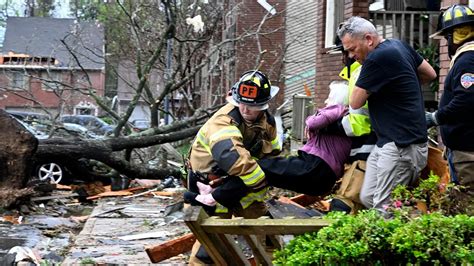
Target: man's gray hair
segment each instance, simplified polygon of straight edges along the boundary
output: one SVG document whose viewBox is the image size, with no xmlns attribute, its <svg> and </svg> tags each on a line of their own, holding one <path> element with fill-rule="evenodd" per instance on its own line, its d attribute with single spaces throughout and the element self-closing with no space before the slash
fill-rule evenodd
<svg viewBox="0 0 474 266">
<path fill-rule="evenodd" d="M 363 37 L 366 33 L 376 36 L 378 36 L 376 29 L 373 24 L 369 21 L 365 19 L 358 16 L 353 16 L 346 21 L 341 24 L 340 24 L 339 28 L 337 32 L 338 37 L 341 39 L 347 34 L 348 34 L 352 37 Z"/>
</svg>

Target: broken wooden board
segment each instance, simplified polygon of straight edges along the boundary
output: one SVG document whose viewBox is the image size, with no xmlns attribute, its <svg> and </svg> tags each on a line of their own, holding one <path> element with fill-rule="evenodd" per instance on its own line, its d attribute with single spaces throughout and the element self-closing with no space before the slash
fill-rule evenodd
<svg viewBox="0 0 474 266">
<path fill-rule="evenodd" d="M 191 206 L 185 210 L 185 215 L 184 219 L 186 223 L 201 244 L 205 246 L 206 250 L 216 264 L 217 265 L 250 265 L 246 257 L 242 255 L 242 251 L 230 235 L 241 235 L 251 242 L 249 245 L 255 257 L 257 265 L 271 265 L 271 259 L 259 241 L 255 241 L 254 236 L 258 235 L 265 236 L 288 235 L 298 235 L 310 232 L 315 232 L 326 226 L 330 225 L 332 221 L 328 219 L 323 219 L 320 217 L 315 217 L 307 219 L 295 219 L 291 218 L 279 219 L 245 219 L 241 218 L 223 219 L 208 216 L 201 207 L 195 206 Z"/>
<path fill-rule="evenodd" d="M 152 263 L 157 263 L 167 259 L 189 251 L 191 250 L 193 245 L 196 240 L 195 236 L 191 233 L 189 233 L 180 237 L 155 246 L 149 246 L 145 248 L 145 252 L 146 251 Z"/>
<path fill-rule="evenodd" d="M 291 198 L 291 201 L 300 205 L 301 206 L 308 206 L 322 199 L 320 196 L 311 196 L 303 194 L 301 194 Z"/>
<path fill-rule="evenodd" d="M 167 236 L 169 234 L 166 232 L 161 231 L 158 231 L 154 232 L 150 232 L 138 234 L 122 236 L 118 237 L 118 239 L 125 240 L 136 240 L 152 238 L 162 238 Z"/>
<path fill-rule="evenodd" d="M 104 197 L 109 197 L 124 196 L 128 196 L 133 195 L 133 193 L 129 191 L 122 190 L 120 191 L 111 191 L 100 193 L 96 195 L 88 197 L 87 196 L 87 200 L 93 200 L 98 199 Z"/>
<path fill-rule="evenodd" d="M 72 193 L 57 195 L 44 196 L 38 197 L 33 197 L 29 200 L 34 201 L 43 201 L 55 199 L 68 198 L 73 197 L 77 197 L 80 195 L 77 193 L 72 192 Z"/>
</svg>

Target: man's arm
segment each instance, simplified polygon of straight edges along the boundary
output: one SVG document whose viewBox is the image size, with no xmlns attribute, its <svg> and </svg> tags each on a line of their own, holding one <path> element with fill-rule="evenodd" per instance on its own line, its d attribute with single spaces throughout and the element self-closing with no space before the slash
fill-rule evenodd
<svg viewBox="0 0 474 266">
<path fill-rule="evenodd" d="M 366 102 L 369 96 L 369 92 L 366 90 L 357 86 L 355 86 L 352 92 L 352 94 L 350 100 L 350 104 L 351 108 L 356 109 L 358 109 L 362 107 Z"/>
<path fill-rule="evenodd" d="M 418 66 L 417 70 L 419 78 L 422 84 L 425 84 L 431 81 L 437 77 L 436 73 L 432 66 L 425 60 L 423 60 L 421 64 Z"/>
</svg>

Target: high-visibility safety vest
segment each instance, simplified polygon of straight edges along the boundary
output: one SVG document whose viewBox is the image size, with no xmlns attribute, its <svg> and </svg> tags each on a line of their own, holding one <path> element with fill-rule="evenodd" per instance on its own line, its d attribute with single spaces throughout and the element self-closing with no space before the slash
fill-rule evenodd
<svg viewBox="0 0 474 266">
<path fill-rule="evenodd" d="M 266 110 L 258 121 L 252 124 L 248 124 L 243 121 L 238 108 L 231 104 L 227 104 L 215 113 L 200 129 L 192 145 L 190 156 L 190 163 L 193 171 L 197 171 L 205 174 L 212 173 L 217 169 L 226 173 L 231 176 L 236 176 L 240 177 L 247 187 L 252 188 L 249 193 L 239 201 L 244 209 L 251 205 L 254 201 L 264 202 L 268 188 L 265 184 L 265 174 L 255 160 L 271 154 L 279 153 L 281 150 L 281 146 L 278 140 L 274 118 Z M 216 209 L 216 213 L 224 213 L 228 212 L 227 208 L 218 203 Z M 253 149 L 257 144 L 258 150 Z"/>
<path fill-rule="evenodd" d="M 368 135 L 371 131 L 371 125 L 369 116 L 368 103 L 365 103 L 365 105 L 358 109 L 352 109 L 349 105 L 349 114 L 343 117 L 342 122 L 343 127 L 346 135 L 350 137 Z M 343 68 L 339 75 L 341 78 L 348 80 L 349 94 L 349 99 L 350 99 L 353 89 L 361 71 L 361 64 L 356 61 L 350 67 L 350 78 L 348 78 L 348 71 L 347 66 Z"/>
</svg>

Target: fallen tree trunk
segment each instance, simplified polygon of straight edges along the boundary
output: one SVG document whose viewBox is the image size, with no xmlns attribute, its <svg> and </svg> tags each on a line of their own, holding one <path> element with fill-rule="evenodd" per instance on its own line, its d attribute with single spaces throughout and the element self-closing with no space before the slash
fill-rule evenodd
<svg viewBox="0 0 474 266">
<path fill-rule="evenodd" d="M 144 148 L 185 139 L 195 136 L 198 131 L 203 120 L 210 116 L 209 112 L 204 114 L 197 112 L 189 119 L 180 121 L 164 127 L 151 129 L 136 135 L 98 139 L 68 138 L 54 138 L 37 140 L 23 125 L 3 110 L 0 111 L 0 207 L 7 207 L 13 204 L 23 196 L 31 194 L 32 189 L 23 189 L 30 177 L 36 162 L 67 162 L 82 176 L 110 177 L 101 173 L 96 175 L 83 167 L 83 162 L 99 162 L 113 169 L 111 173 L 115 175 L 122 174 L 130 178 L 149 179 L 163 179 L 171 175 L 179 178 L 181 173 L 176 167 L 162 168 L 150 168 L 145 164 L 135 164 L 125 159 L 124 151 L 139 148 Z"/>
<path fill-rule="evenodd" d="M 147 168 L 142 165 L 135 165 L 124 159 L 120 151 L 130 148 L 139 148 L 152 146 L 175 141 L 195 136 L 200 126 L 190 128 L 177 132 L 153 136 L 131 137 L 116 137 L 108 139 L 96 139 L 98 140 L 82 139 L 73 140 L 65 139 L 52 139 L 40 140 L 37 151 L 35 154 L 35 158 L 56 157 L 67 158 L 67 160 L 92 159 L 101 162 L 114 169 L 118 172 L 131 178 L 150 179 L 162 179 L 170 175 L 177 176 L 181 175 L 179 169 L 173 168 L 169 168 L 157 169 Z"/>
</svg>

